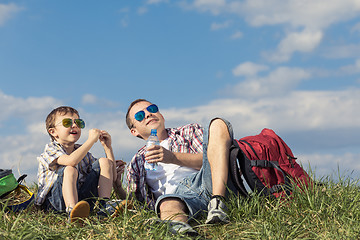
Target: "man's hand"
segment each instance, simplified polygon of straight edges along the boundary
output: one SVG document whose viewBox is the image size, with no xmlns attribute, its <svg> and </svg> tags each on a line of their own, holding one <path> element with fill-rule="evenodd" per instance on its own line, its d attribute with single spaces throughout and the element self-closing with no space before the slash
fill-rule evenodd
<svg viewBox="0 0 360 240">
<path fill-rule="evenodd" d="M 116 175 L 115 184 L 118 184 L 116 185 L 121 186 L 122 184 L 121 180 L 122 176 L 122 175 L 124 172 L 126 164 L 124 161 L 120 160 L 116 160 L 115 162 L 116 166 Z"/>
<path fill-rule="evenodd" d="M 145 160 L 149 162 L 150 163 L 160 162 L 167 163 L 172 163 L 176 164 L 176 157 L 173 152 L 170 151 L 161 146 L 157 145 L 154 145 L 147 148 L 147 152 L 145 155 Z"/>
<path fill-rule="evenodd" d="M 148 147 L 147 152 L 145 155 L 145 160 L 149 162 L 150 163 L 162 162 L 163 163 L 170 163 L 175 164 L 180 166 L 184 166 L 192 168 L 198 170 L 202 167 L 202 160 L 203 154 L 201 153 L 186 153 L 172 152 L 166 149 L 161 146 L 155 145 Z"/>
</svg>

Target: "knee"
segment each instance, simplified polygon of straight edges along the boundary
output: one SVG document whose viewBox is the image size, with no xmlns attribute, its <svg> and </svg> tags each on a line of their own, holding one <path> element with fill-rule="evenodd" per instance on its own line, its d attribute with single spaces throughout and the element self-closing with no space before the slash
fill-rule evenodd
<svg viewBox="0 0 360 240">
<path fill-rule="evenodd" d="M 113 161 L 109 160 L 111 159 L 105 158 L 100 158 L 99 161 L 100 169 L 113 169 L 114 165 L 113 167 Z"/>
<path fill-rule="evenodd" d="M 222 119 L 218 118 L 213 120 L 212 120 L 209 127 L 210 131 L 228 131 L 228 128 L 226 124 Z"/>
<path fill-rule="evenodd" d="M 176 210 L 182 212 L 186 212 L 186 210 L 185 203 L 179 199 L 175 198 L 164 198 L 160 203 L 160 204 L 159 208 L 160 212 L 167 212 Z"/>
<path fill-rule="evenodd" d="M 229 139 L 230 141 L 230 135 L 228 127 L 226 123 L 222 119 L 218 118 L 213 120 L 212 120 L 209 127 L 209 134 L 210 136 L 215 135 L 219 137 Z"/>
<path fill-rule="evenodd" d="M 78 171 L 76 167 L 70 166 L 66 166 L 64 169 L 64 176 L 66 176 L 66 178 L 71 177 L 77 177 L 78 175 Z"/>
</svg>

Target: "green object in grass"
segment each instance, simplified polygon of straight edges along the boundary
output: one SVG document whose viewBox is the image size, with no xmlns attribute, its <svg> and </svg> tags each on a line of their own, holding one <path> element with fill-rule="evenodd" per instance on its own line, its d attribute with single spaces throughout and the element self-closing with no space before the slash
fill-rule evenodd
<svg viewBox="0 0 360 240">
<path fill-rule="evenodd" d="M 14 190 L 19 184 L 17 180 L 15 178 L 12 172 L 12 170 L 8 169 L 0 169 L 0 197 L 2 197 L 8 193 Z"/>
</svg>

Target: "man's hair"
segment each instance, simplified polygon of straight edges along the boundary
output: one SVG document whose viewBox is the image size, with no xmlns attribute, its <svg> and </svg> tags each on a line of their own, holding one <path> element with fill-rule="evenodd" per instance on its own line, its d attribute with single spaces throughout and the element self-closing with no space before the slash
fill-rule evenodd
<svg viewBox="0 0 360 240">
<path fill-rule="evenodd" d="M 52 140 L 55 140 L 53 136 L 49 133 L 49 129 L 55 127 L 55 119 L 57 114 L 61 115 L 65 115 L 69 113 L 74 114 L 76 114 L 79 118 L 80 116 L 77 110 L 71 107 L 67 106 L 62 106 L 57 108 L 56 108 L 49 113 L 46 119 L 46 129 Z"/>
<path fill-rule="evenodd" d="M 126 115 L 126 123 L 129 129 L 133 128 L 133 125 L 130 118 L 129 113 L 132 107 L 136 104 L 140 102 L 147 102 L 152 103 L 145 99 L 137 99 L 135 100 L 129 105 Z"/>
</svg>

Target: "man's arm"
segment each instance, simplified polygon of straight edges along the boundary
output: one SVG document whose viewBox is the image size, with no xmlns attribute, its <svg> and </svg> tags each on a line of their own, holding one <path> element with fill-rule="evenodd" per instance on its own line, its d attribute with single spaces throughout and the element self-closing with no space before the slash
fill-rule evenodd
<svg viewBox="0 0 360 240">
<path fill-rule="evenodd" d="M 149 147 L 148 151 L 149 151 L 145 156 L 145 160 L 151 163 L 159 162 L 176 164 L 177 165 L 189 167 L 198 170 L 200 170 L 202 166 L 203 157 L 203 153 L 186 153 L 172 152 L 160 146 L 152 145 L 154 146 Z"/>
<path fill-rule="evenodd" d="M 182 166 L 184 166 L 192 168 L 198 170 L 200 170 L 202 166 L 203 158 L 203 154 L 201 153 L 195 153 L 197 154 L 189 153 L 173 153 L 175 156 L 172 163 Z"/>
</svg>

